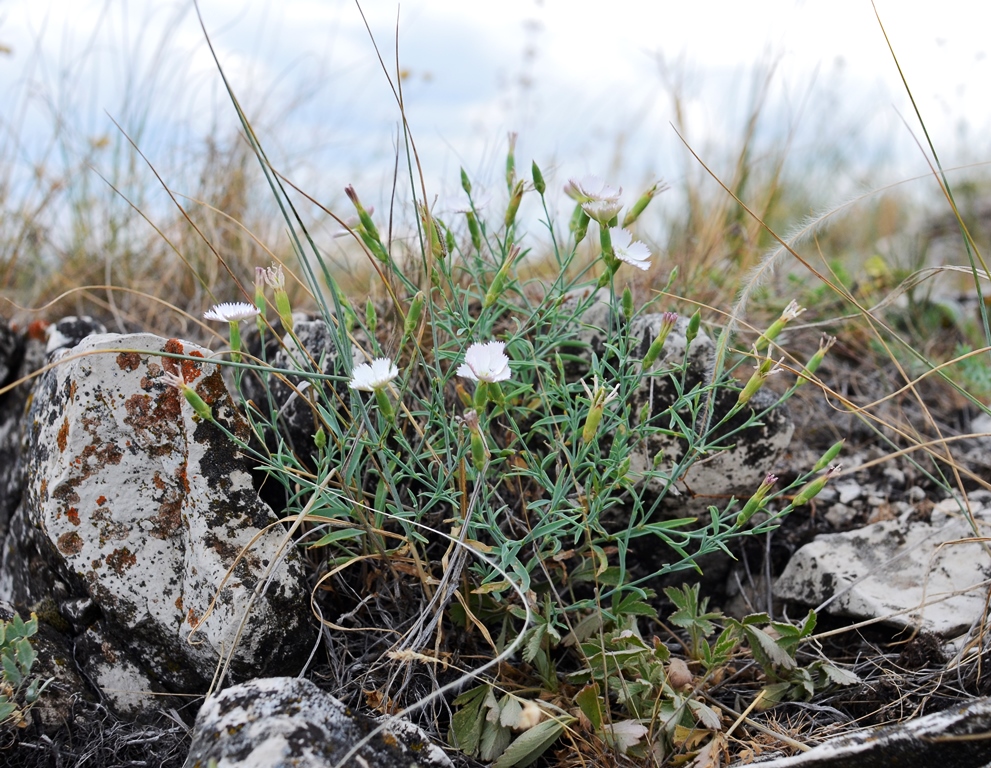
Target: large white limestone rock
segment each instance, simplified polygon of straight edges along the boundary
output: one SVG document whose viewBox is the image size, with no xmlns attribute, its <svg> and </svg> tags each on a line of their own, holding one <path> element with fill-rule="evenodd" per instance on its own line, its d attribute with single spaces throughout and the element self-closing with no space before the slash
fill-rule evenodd
<svg viewBox="0 0 991 768">
<path fill-rule="evenodd" d="M 210 351 L 182 341 L 145 334 L 89 336 L 56 359 L 63 360 L 39 379 L 28 416 L 27 478 L 23 513 L 28 527 L 38 532 L 45 558 L 74 595 L 90 597 L 99 609 L 100 629 L 115 637 L 148 679 L 174 693 L 204 692 L 220 660 L 233 653 L 231 672 L 237 678 L 298 670 L 314 636 L 309 620 L 306 584 L 298 555 L 272 510 L 259 500 L 237 441 L 249 436 L 225 386 L 218 366 L 207 361 L 174 359 L 168 353 L 205 358 Z M 212 408 L 215 422 L 198 417 L 178 389 L 168 384 L 166 373 L 179 374 Z M 43 597 L 27 593 L 22 574 L 7 572 L 2 583 L 21 600 Z M 133 690 L 106 691 L 107 696 L 130 713 L 136 708 Z M 16 558 L 7 557 L 4 568 L 16 568 Z"/>
</svg>

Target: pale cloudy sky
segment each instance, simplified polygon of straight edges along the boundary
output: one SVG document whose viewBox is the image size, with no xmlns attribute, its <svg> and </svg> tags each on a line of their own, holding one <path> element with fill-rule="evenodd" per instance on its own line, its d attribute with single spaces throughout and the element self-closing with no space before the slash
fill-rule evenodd
<svg viewBox="0 0 991 768">
<path fill-rule="evenodd" d="M 632 189 L 657 176 L 675 180 L 691 163 L 672 126 L 677 92 L 690 144 L 717 167 L 726 169 L 764 72 L 774 71 L 760 131 L 769 149 L 793 132 L 791 153 L 796 164 L 824 162 L 836 151 L 889 175 L 870 183 L 884 183 L 927 170 L 911 135 L 920 131 L 869 0 L 718 0 L 694 2 L 653 0 L 414 0 L 368 0 L 360 5 L 387 65 L 394 72 L 397 22 L 406 111 L 434 192 L 443 196 L 456 189 L 461 164 L 476 178 L 498 183 L 508 130 L 521 132 L 517 155 L 524 168 L 535 158 L 556 183 L 582 173 L 598 173 Z M 114 132 L 112 116 L 137 135 L 151 157 L 166 164 L 174 149 L 234 123 L 191 3 L 165 0 L 0 0 L 0 42 L 12 51 L 0 58 L 0 99 L 16 105 L 22 158 L 42 149 L 56 114 L 78 143 Z M 378 190 L 389 183 L 399 114 L 356 4 L 348 0 L 200 0 L 204 23 L 242 103 L 275 157 L 298 163 L 304 181 L 323 195 L 353 182 Z M 991 5 L 961 0 L 934 3 L 876 0 L 879 13 L 938 149 L 950 163 L 991 159 L 991 65 L 986 54 Z"/>
</svg>

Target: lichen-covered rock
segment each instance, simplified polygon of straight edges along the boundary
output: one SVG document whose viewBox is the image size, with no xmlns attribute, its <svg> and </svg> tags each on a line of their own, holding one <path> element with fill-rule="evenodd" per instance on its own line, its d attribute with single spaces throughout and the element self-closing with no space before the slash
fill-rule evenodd
<svg viewBox="0 0 991 768">
<path fill-rule="evenodd" d="M 7 543 L 1 592 L 23 605 L 45 598 L 53 585 L 17 556 L 34 550 L 69 591 L 62 601 L 92 599 L 101 622 L 89 625 L 79 638 L 108 651 L 106 664 L 126 656 L 133 684 L 176 693 L 203 693 L 221 660 L 232 654 L 231 674 L 237 679 L 296 670 L 315 635 L 309 624 L 306 587 L 299 558 L 271 509 L 257 498 L 245 460 L 231 434 L 243 442 L 248 432 L 224 384 L 219 367 L 206 361 L 173 359 L 168 354 L 205 358 L 209 351 L 186 342 L 143 334 L 85 337 L 65 363 L 56 366 L 39 378 L 28 418 L 23 540 Z M 167 375 L 180 375 L 212 408 L 214 422 L 199 418 Z M 124 689 L 104 690 L 109 702 L 131 713 L 142 706 L 124 679 L 117 676 Z"/>
<path fill-rule="evenodd" d="M 219 768 L 355 768 L 362 766 L 381 768 L 449 768 L 453 765 L 440 748 L 430 742 L 424 733 L 407 721 L 396 718 L 373 719 L 350 712 L 343 704 L 308 681 L 294 678 L 269 678 L 256 680 L 229 688 L 208 699 L 200 711 L 194 727 L 193 743 L 183 768 L 206 768 L 213 759 Z"/>
<path fill-rule="evenodd" d="M 797 551 L 774 586 L 775 597 L 815 607 L 822 606 L 823 612 L 863 619 L 880 619 L 894 626 L 919 629 L 952 639 L 976 626 L 980 627 L 986 612 L 986 584 L 991 575 L 991 565 L 984 545 L 955 500 L 949 499 L 933 508 L 929 521 L 914 519 L 911 512 L 895 520 L 887 520 L 846 532 L 820 535 Z M 980 538 L 991 534 L 991 509 L 975 503 L 970 508 Z"/>
<path fill-rule="evenodd" d="M 87 335 L 105 332 L 105 327 L 93 318 L 69 316 L 52 325 L 40 320 L 30 324 L 23 334 L 0 320 L 0 388 L 11 385 L 11 389 L 0 395 L 0 538 L 7 533 L 11 516 L 21 500 L 24 476 L 23 445 L 25 434 L 26 414 L 35 382 L 30 379 L 22 381 L 43 367 L 49 353 L 72 347 Z M 16 381 L 22 382 L 16 386 L 12 386 Z"/>
</svg>

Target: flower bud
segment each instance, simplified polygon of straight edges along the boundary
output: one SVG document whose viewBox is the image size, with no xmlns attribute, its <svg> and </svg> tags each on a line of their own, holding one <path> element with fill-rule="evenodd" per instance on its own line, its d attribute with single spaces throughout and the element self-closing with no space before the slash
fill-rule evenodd
<svg viewBox="0 0 991 768">
<path fill-rule="evenodd" d="M 533 161 L 531 170 L 532 174 L 532 181 L 535 189 L 542 197 L 546 190 L 546 184 L 541 172 L 535 161 Z"/>
<path fill-rule="evenodd" d="M 515 131 L 508 134 L 508 149 L 506 163 L 506 175 L 507 189 L 512 191 L 516 185 L 515 156 L 515 148 L 518 135 Z"/>
<path fill-rule="evenodd" d="M 624 318 L 628 323 L 632 320 L 634 312 L 632 291 L 627 285 L 622 295 L 622 307 Z"/>
<path fill-rule="evenodd" d="M 273 288 L 275 297 L 276 309 L 285 330 L 290 333 L 293 331 L 293 324 L 292 311 L 288 295 L 285 289 L 285 278 L 282 266 L 279 265 L 268 268 L 266 272 L 266 280 L 271 288 Z"/>
<path fill-rule="evenodd" d="M 480 251 L 482 245 L 480 228 L 477 219 L 472 211 L 466 211 L 466 217 L 472 244 L 476 251 Z"/>
<path fill-rule="evenodd" d="M 842 469 L 842 465 L 838 464 L 832 466 L 822 475 L 809 483 L 804 487 L 800 491 L 794 498 L 792 502 L 792 507 L 798 507 L 807 503 L 819 493 L 823 489 L 830 478 L 838 474 Z"/>
<path fill-rule="evenodd" d="M 770 327 L 760 336 L 754 346 L 755 350 L 759 352 L 769 345 L 780 333 L 788 322 L 789 322 L 805 311 L 805 308 L 800 308 L 796 301 L 792 300 L 782 312 L 778 319 L 774 321 Z"/>
<path fill-rule="evenodd" d="M 808 381 L 818 368 L 828 351 L 836 341 L 836 337 L 830 337 L 824 334 L 820 341 L 819 347 L 812 357 L 803 369 L 795 384 L 796 388 L 804 384 Z"/>
<path fill-rule="evenodd" d="M 377 315 L 375 305 L 372 299 L 368 298 L 366 302 L 365 315 L 366 326 L 369 332 L 373 334 L 377 327 Z"/>
<path fill-rule="evenodd" d="M 756 512 L 762 509 L 766 503 L 766 497 L 777 481 L 777 476 L 769 473 L 759 487 L 755 493 L 747 502 L 737 517 L 735 528 L 742 528 Z"/>
<path fill-rule="evenodd" d="M 327 439 L 326 432 L 322 426 L 320 426 L 314 435 L 314 443 L 318 450 L 321 450 L 325 448 L 327 443 Z"/>
<path fill-rule="evenodd" d="M 591 391 L 583 380 L 581 384 L 590 403 L 590 408 L 582 432 L 582 442 L 589 443 L 594 438 L 602 418 L 605 406 L 618 397 L 619 385 L 617 385 L 610 391 L 599 384 L 597 375 L 593 375 L 593 384 Z"/>
<path fill-rule="evenodd" d="M 667 338 L 677 321 L 678 317 L 677 313 L 673 312 L 665 312 L 662 316 L 662 323 L 657 337 L 651 344 L 642 362 L 642 369 L 645 370 L 649 369 L 657 359 L 662 351 Z"/>
<path fill-rule="evenodd" d="M 812 471 L 816 472 L 820 471 L 831 463 L 838 455 L 842 449 L 845 442 L 845 440 L 840 440 L 831 446 L 816 463 Z"/>
<path fill-rule="evenodd" d="M 744 406 L 757 392 L 763 386 L 764 382 L 769 376 L 782 370 L 781 364 L 783 359 L 775 363 L 771 357 L 761 361 L 758 356 L 758 363 L 754 366 L 755 372 L 751 377 L 739 395 L 736 407 Z"/>
<path fill-rule="evenodd" d="M 256 316 L 256 325 L 260 333 L 264 330 L 266 324 L 265 319 L 267 304 L 265 296 L 265 287 L 267 270 L 263 267 L 255 267 L 255 282 L 254 303 L 259 312 L 258 316 Z"/>
<path fill-rule="evenodd" d="M 502 265 L 496 274 L 483 300 L 483 308 L 489 308 L 494 304 L 503 291 L 505 283 L 509 270 L 521 251 L 520 245 L 514 244 L 510 246 L 507 256 Z"/>
<path fill-rule="evenodd" d="M 464 168 L 462 167 L 460 170 L 461 181 L 461 185 L 466 194 L 470 197 L 472 189 L 472 185 Z"/>
<path fill-rule="evenodd" d="M 474 410 L 469 410 L 464 413 L 463 421 L 470 431 L 471 454 L 473 463 L 478 471 L 484 471 L 485 466 L 489 459 L 490 455 L 484 436 L 481 431 L 478 413 Z"/>
<path fill-rule="evenodd" d="M 182 370 L 181 366 L 177 366 L 180 372 L 178 376 L 167 371 L 163 372 L 166 383 L 180 392 L 199 418 L 205 421 L 213 421 L 212 409 L 203 399 L 196 390 L 187 384 L 182 376 Z"/>
<path fill-rule="evenodd" d="M 701 311 L 697 310 L 690 319 L 686 329 L 686 354 L 699 332 L 701 320 Z"/>
<path fill-rule="evenodd" d="M 627 213 L 623 220 L 622 227 L 626 228 L 633 224 L 649 204 L 656 195 L 668 189 L 667 185 L 659 181 L 646 190 Z"/>
<path fill-rule="evenodd" d="M 524 181 L 520 180 L 515 186 L 511 188 L 511 194 L 504 221 L 505 225 L 507 229 L 513 226 L 524 192 Z"/>
<path fill-rule="evenodd" d="M 420 210 L 421 221 L 423 225 L 431 251 L 434 257 L 440 259 L 446 255 L 443 243 L 441 242 L 438 231 L 438 225 L 436 221 L 430 214 L 426 206 L 421 205 Z"/>
<path fill-rule="evenodd" d="M 419 324 L 420 319 L 425 301 L 425 294 L 421 289 L 412 299 L 404 324 L 404 336 L 409 337 L 415 332 Z"/>
<path fill-rule="evenodd" d="M 579 203 L 575 208 L 569 224 L 569 228 L 574 234 L 576 247 L 585 238 L 587 231 L 590 219 Z"/>
<path fill-rule="evenodd" d="M 348 185 L 345 189 L 346 194 L 354 206 L 358 214 L 361 225 L 367 234 L 375 241 L 381 243 L 381 238 L 375 225 L 370 215 L 361 203 L 352 185 Z"/>
</svg>

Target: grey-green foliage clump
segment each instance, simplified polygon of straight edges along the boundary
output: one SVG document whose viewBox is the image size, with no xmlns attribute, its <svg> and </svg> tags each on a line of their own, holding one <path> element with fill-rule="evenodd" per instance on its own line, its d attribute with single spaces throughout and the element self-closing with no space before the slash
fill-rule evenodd
<svg viewBox="0 0 991 768">
<path fill-rule="evenodd" d="M 38 700 L 50 681 L 44 681 L 30 673 L 38 656 L 30 640 L 38 632 L 38 619 L 34 613 L 26 623 L 16 613 L 10 621 L 0 622 L 0 663 L 2 667 L 2 681 L 0 685 L 0 726 L 13 726 L 22 727 L 26 725 L 25 715 Z"/>
<path fill-rule="evenodd" d="M 835 471 L 779 488 L 771 471 L 747 500 L 730 499 L 703 514 L 671 519 L 662 513 L 665 500 L 693 465 L 732 447 L 736 434 L 754 425 L 813 375 L 829 344 L 824 345 L 777 398 L 754 398 L 770 375 L 791 376 L 768 355 L 784 325 L 802 312 L 793 302 L 756 341 L 752 353 L 736 355 L 707 379 L 692 374 L 688 349 L 703 325 L 699 311 L 687 322 L 684 353 L 658 357 L 677 319 L 668 306 L 635 306 L 631 291 L 616 289 L 651 267 L 652 252 L 630 229 L 660 187 L 654 184 L 623 217 L 620 192 L 594 177 L 569 182 L 565 190 L 577 203 L 564 239 L 549 213 L 539 169 L 529 183 L 517 176 L 512 141 L 506 175 L 508 201 L 505 214 L 482 212 L 467 174 L 461 174 L 467 205 L 446 220 L 418 201 L 418 249 L 397 256 L 352 188 L 347 193 L 359 216 L 352 230 L 382 279 L 387 302 L 355 312 L 316 244 L 287 217 L 300 256 L 301 276 L 321 305 L 328 347 L 308 350 L 286 298 L 281 266 L 256 282 L 260 357 L 236 366 L 236 380 L 261 373 L 246 413 L 259 440 L 243 445 L 286 497 L 286 512 L 321 575 L 320 585 L 363 597 L 333 612 L 364 628 L 383 621 L 398 638 L 365 675 L 409 679 L 388 670 L 398 663 L 439 663 L 458 653 L 482 673 L 521 649 L 525 666 L 517 678 L 494 676 L 477 695 L 463 694 L 451 736 L 467 751 L 506 766 L 528 763 L 566 731 L 576 707 L 591 721 L 598 744 L 632 751 L 650 731 L 662 752 L 671 748 L 675 724 L 715 731 L 712 711 L 694 696 L 667 685 L 667 651 L 638 628 L 657 617 L 649 582 L 660 575 L 695 568 L 700 555 L 727 550 L 732 539 L 770 531 L 796 506 L 815 494 Z M 533 189 L 539 195 L 550 245 L 537 259 L 517 214 L 523 197 Z M 284 440 L 286 405 L 273 395 L 273 380 L 292 381 L 291 401 L 303 404 L 312 426 L 308 440 Z M 617 310 L 595 351 L 580 335 L 583 316 L 602 296 Z M 636 317 L 665 310 L 659 336 L 647 351 L 631 330 Z M 272 288 L 282 329 L 279 371 L 267 366 L 275 316 L 266 290 Z M 663 553 L 646 573 L 629 554 L 640 544 Z M 673 395 L 668 402 L 638 401 L 636 394 L 655 382 Z M 617 652 L 638 660 L 600 676 L 596 659 L 612 659 Z M 420 709 L 446 689 L 438 684 L 434 695 L 405 704 Z M 678 448 L 670 456 L 654 448 L 659 440 Z M 457 647 L 438 640 L 456 634 L 466 639 Z M 385 697 L 401 696 L 406 683 L 396 682 Z M 625 679 L 634 667 L 647 683 Z M 807 482 L 792 505 L 787 494 Z M 581 702 L 574 698 L 574 684 L 584 684 Z M 756 362 L 748 378 L 738 371 Z M 651 729 L 661 719 L 672 728 Z"/>
</svg>

